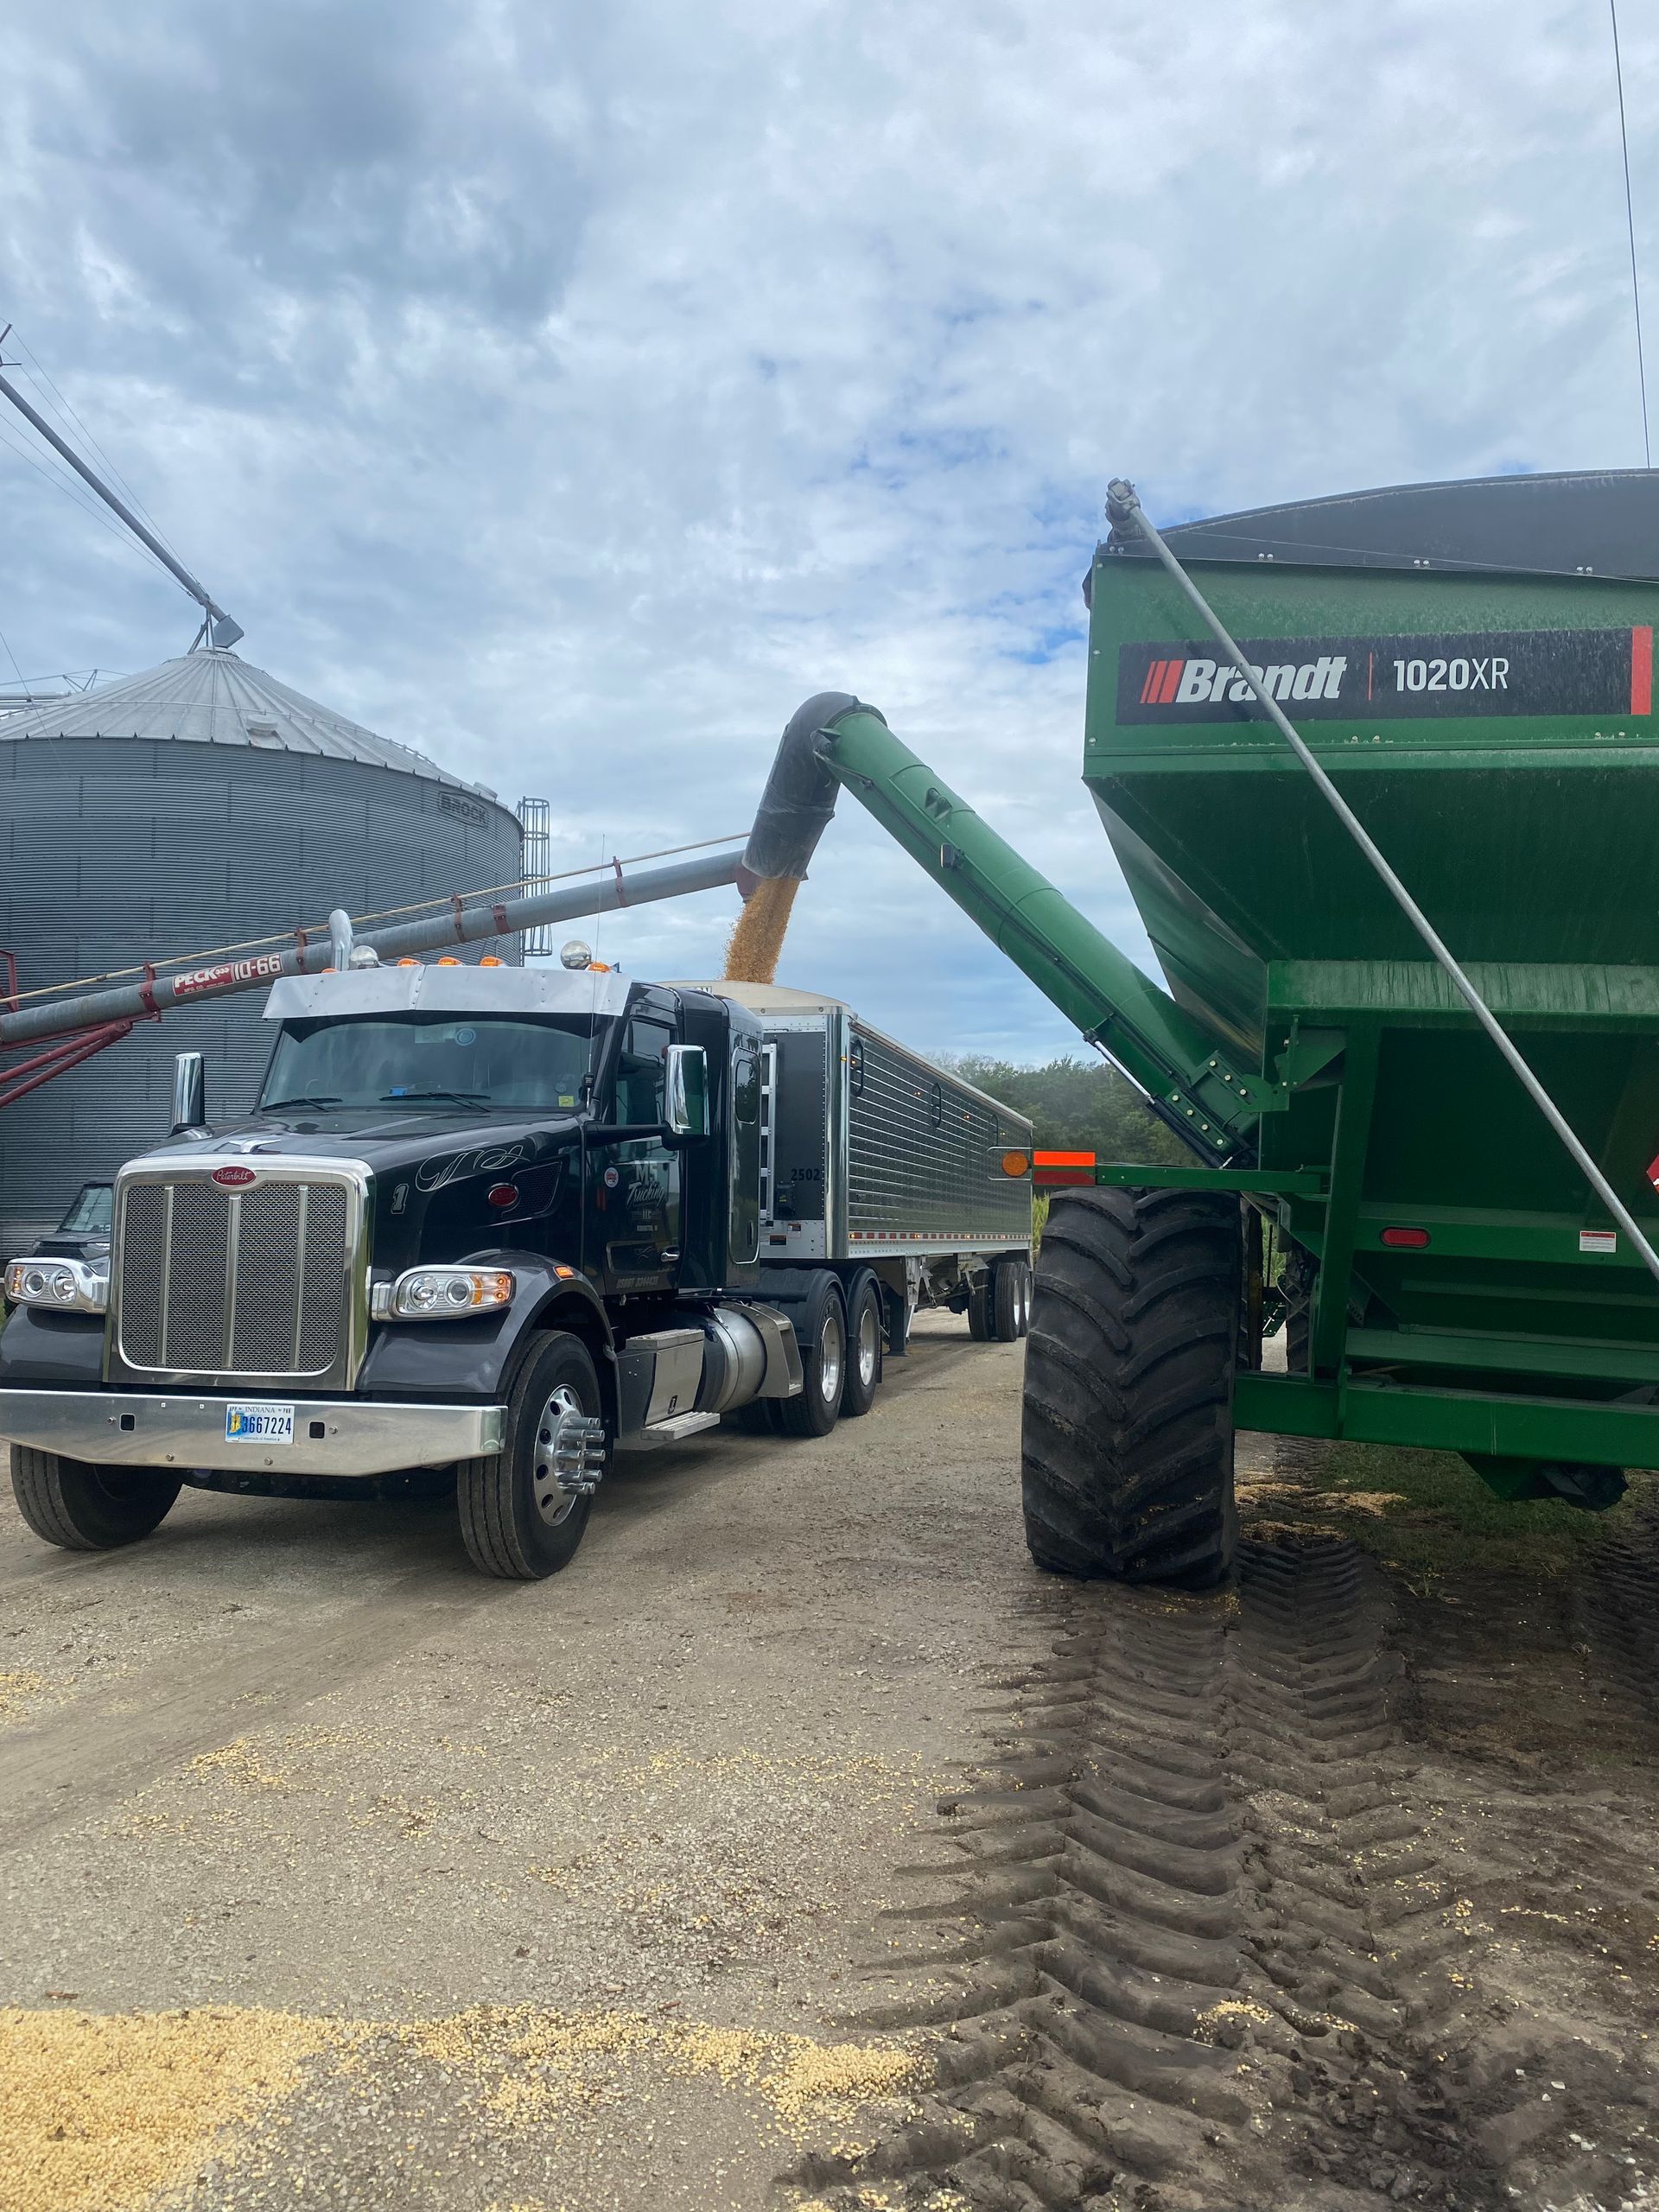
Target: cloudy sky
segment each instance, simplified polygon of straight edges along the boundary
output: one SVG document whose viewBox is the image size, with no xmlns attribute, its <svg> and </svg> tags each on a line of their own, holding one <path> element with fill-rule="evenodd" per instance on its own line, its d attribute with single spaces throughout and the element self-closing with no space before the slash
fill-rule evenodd
<svg viewBox="0 0 1659 2212">
<path fill-rule="evenodd" d="M 0 308 L 185 557 L 246 628 L 246 658 L 505 795 L 548 794 L 566 864 L 744 829 L 783 721 L 816 689 L 856 690 L 1104 926 L 1135 944 L 1135 918 L 1079 782 L 1084 574 L 1109 475 L 1129 473 L 1164 519 L 1366 485 L 1510 469 L 1639 465 L 1643 457 L 1607 0 L 1179 0 L 1139 9 L 1086 0 L 281 0 L 66 2 L 12 20 L 0 118 Z M 834 990 L 918 1045 L 1044 1056 L 1071 1042 L 1069 1028 L 845 798 L 792 931 L 784 979 Z M 23 674 L 143 668 L 189 643 L 194 612 L 173 583 L 29 465 L 10 410 L 0 423 L 0 628 Z M 1659 319 L 1659 12 L 1624 1 L 1623 30 L 1638 238 Z M 715 971 L 732 901 L 712 895 L 607 925 L 602 950 L 641 973 Z"/>
</svg>

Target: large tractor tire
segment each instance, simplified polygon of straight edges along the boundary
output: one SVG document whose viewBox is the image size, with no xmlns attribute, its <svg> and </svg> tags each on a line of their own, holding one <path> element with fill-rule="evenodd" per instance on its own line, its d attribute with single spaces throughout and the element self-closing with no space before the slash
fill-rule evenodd
<svg viewBox="0 0 1659 2212">
<path fill-rule="evenodd" d="M 1032 1556 L 1040 1568 L 1079 1576 L 1208 1587 L 1228 1573 L 1237 1535 L 1233 1486 L 1232 1395 L 1243 1281 L 1239 1202 L 1229 1193 L 1104 1188 L 1056 1193 L 1041 1243 L 1025 1372 L 1023 1478 L 1026 1529 Z"/>
</svg>

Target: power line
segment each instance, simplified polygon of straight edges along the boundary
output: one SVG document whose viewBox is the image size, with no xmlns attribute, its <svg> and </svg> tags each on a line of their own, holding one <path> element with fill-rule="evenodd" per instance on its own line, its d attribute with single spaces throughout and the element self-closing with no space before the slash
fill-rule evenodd
<svg viewBox="0 0 1659 2212">
<path fill-rule="evenodd" d="M 1652 467 L 1637 251 L 1627 129 L 1623 84 L 1616 0 L 1609 0 L 1623 158 L 1633 306 L 1646 467 Z"/>
<path fill-rule="evenodd" d="M 162 540 L 172 550 L 164 532 L 64 395 L 13 325 L 10 336 L 28 359 L 25 372 L 36 387 L 50 394 L 48 404 L 54 404 L 60 418 L 73 423 L 129 501 Z"/>
<path fill-rule="evenodd" d="M 166 576 L 167 569 L 140 542 L 119 528 L 99 505 L 83 495 L 67 472 L 41 461 L 30 448 L 0 425 L 0 441 L 109 533 L 132 550 L 159 573 Z"/>
</svg>

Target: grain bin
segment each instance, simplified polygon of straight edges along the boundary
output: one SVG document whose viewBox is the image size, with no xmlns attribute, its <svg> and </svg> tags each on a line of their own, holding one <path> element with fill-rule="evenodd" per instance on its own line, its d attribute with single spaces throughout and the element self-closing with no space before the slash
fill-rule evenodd
<svg viewBox="0 0 1659 2212">
<path fill-rule="evenodd" d="M 92 692 L 60 698 L 0 720 L 0 810 L 5 866 L 0 888 L 0 944 L 15 955 L 22 990 L 182 956 L 319 921 L 336 905 L 360 915 L 518 877 L 520 824 L 493 795 L 304 696 L 226 650 L 203 648 Z M 174 1053 L 194 1048 L 207 1058 L 210 1102 L 225 1112 L 251 1104 L 266 1054 L 257 994 L 169 1014 L 0 1112 L 0 1257 L 19 1249 L 59 1214 L 82 1180 L 103 1177 L 168 1128 Z M 467 948 L 518 959 L 517 939 Z"/>
</svg>

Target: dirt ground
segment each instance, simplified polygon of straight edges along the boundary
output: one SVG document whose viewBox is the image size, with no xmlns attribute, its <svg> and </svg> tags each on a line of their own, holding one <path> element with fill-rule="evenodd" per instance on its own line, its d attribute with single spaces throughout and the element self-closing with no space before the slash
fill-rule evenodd
<svg viewBox="0 0 1659 2212">
<path fill-rule="evenodd" d="M 1657 2204 L 1659 1524 L 1647 1494 L 1582 1538 L 1537 1510 L 1515 1538 L 1475 1541 L 1414 1471 L 1349 1452 L 1241 1441 L 1246 1540 L 1234 1584 L 1201 1598 L 1057 1583 L 1029 1567 L 1018 1524 L 1018 1348 L 973 1345 L 957 1321 L 925 1321 L 873 1415 L 814 1444 L 722 1434 L 620 1465 L 570 1570 L 539 1586 L 493 1586 L 470 1573 L 443 1505 L 298 1505 L 188 1494 L 156 1535 L 128 1553 L 85 1559 L 48 1551 L 0 1505 L 0 2205 L 5 2212 L 137 2212 L 305 2204 L 402 2212 L 1117 2208 L 1141 2212 L 1370 2212 L 1384 2203 L 1585 2212 Z"/>
</svg>

